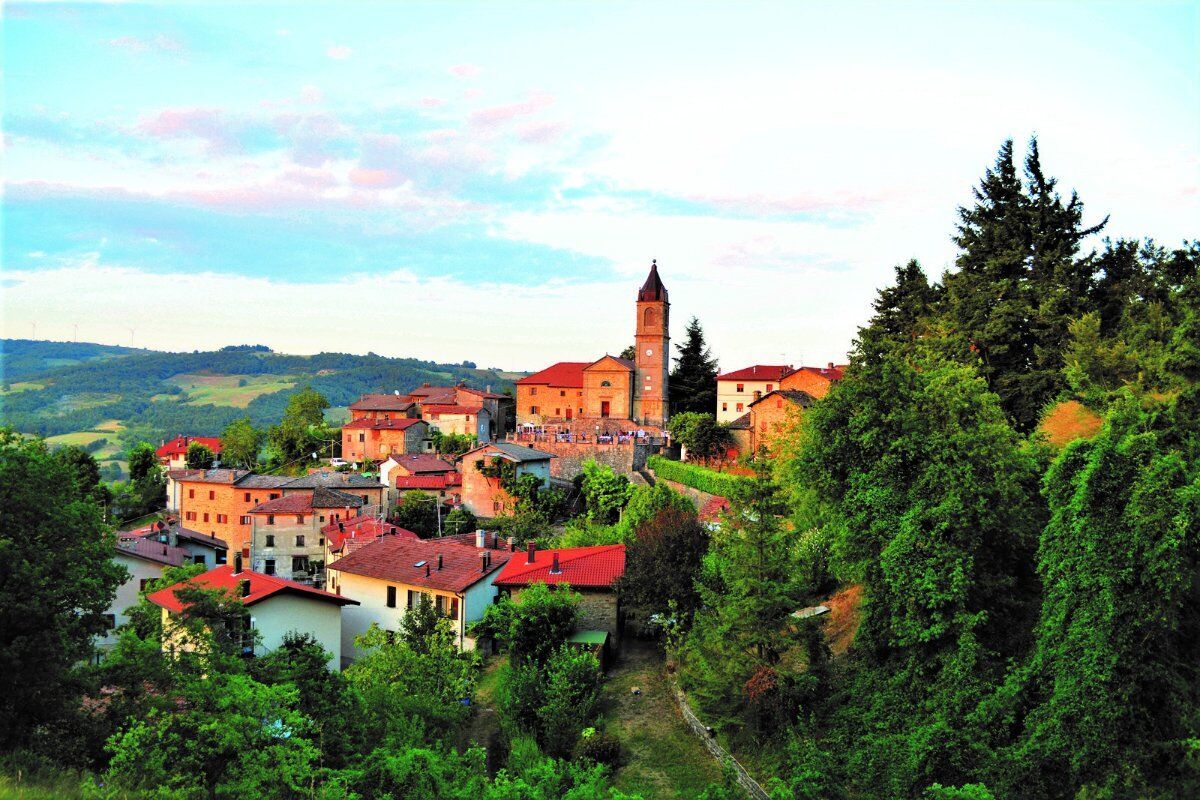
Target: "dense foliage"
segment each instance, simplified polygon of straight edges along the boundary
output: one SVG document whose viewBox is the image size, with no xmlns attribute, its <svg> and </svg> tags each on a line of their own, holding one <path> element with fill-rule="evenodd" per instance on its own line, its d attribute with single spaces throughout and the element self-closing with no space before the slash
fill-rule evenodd
<svg viewBox="0 0 1200 800">
<path fill-rule="evenodd" d="M 707 346 L 699 320 L 693 316 L 686 326 L 684 344 L 677 345 L 678 355 L 674 358 L 675 364 L 669 375 L 670 398 L 672 415 L 688 412 L 711 413 L 716 407 L 716 379 L 718 372 L 718 363 Z"/>
<path fill-rule="evenodd" d="M 653 470 L 658 477 L 679 483 L 709 494 L 727 497 L 734 493 L 742 478 L 738 476 L 715 471 L 699 465 L 674 461 L 658 455 L 651 455 L 647 461 L 648 467 Z"/>
</svg>

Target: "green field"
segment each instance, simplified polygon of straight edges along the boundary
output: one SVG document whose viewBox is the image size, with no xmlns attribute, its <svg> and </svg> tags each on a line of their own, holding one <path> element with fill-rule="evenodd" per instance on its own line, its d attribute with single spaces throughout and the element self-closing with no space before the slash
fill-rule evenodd
<svg viewBox="0 0 1200 800">
<path fill-rule="evenodd" d="M 200 405 L 209 404 L 245 408 L 256 398 L 262 395 L 296 387 L 296 380 L 290 376 L 266 375 L 224 375 L 180 374 L 170 378 L 166 381 L 178 386 L 186 393 L 186 405 Z"/>
<path fill-rule="evenodd" d="M 123 473 L 128 474 L 128 465 L 124 458 L 125 453 L 118 437 L 122 428 L 118 420 L 107 420 L 102 422 L 94 429 L 86 431 L 79 431 L 47 437 L 45 441 L 52 447 L 73 445 L 84 447 L 100 439 L 106 439 L 105 444 L 91 453 L 103 469 L 109 463 L 116 463 Z"/>
<path fill-rule="evenodd" d="M 15 394 L 20 392 L 34 390 L 40 390 L 45 388 L 45 384 L 36 382 L 12 382 L 7 390 L 0 389 L 0 396 Z"/>
</svg>

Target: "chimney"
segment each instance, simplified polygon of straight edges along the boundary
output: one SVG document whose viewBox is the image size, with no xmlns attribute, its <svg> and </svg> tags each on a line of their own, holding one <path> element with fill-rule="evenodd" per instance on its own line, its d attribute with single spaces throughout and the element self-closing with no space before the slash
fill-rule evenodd
<svg viewBox="0 0 1200 800">
<path fill-rule="evenodd" d="M 249 596 L 250 592 L 250 581 L 242 579 L 239 583 L 240 596 L 244 598 Z"/>
<path fill-rule="evenodd" d="M 757 369 L 757 365 L 753 365 L 752 368 L 752 374 L 756 374 Z"/>
<path fill-rule="evenodd" d="M 345 531 L 344 523 L 340 522 L 338 522 L 338 526 L 339 532 L 344 533 Z"/>
<path fill-rule="evenodd" d="M 486 531 L 482 529 L 477 529 L 476 534 L 476 547 L 481 549 L 486 547 Z"/>
<path fill-rule="evenodd" d="M 168 552 L 168 545 L 165 543 L 163 543 L 163 555 L 166 556 Z"/>
<path fill-rule="evenodd" d="M 243 570 L 243 561 L 242 554 L 238 553 L 235 557 L 234 564 L 233 575 L 241 574 Z"/>
<path fill-rule="evenodd" d="M 832 362 L 828 362 L 827 367 L 827 369 L 831 371 L 834 367 L 834 363 Z"/>
<path fill-rule="evenodd" d="M 438 554 L 437 559 L 437 568 L 440 572 L 443 568 L 443 558 L 442 554 Z"/>
<path fill-rule="evenodd" d="M 485 550 L 485 552 L 480 553 L 481 564 L 480 571 L 482 573 L 486 573 L 488 566 L 488 554 Z"/>
<path fill-rule="evenodd" d="M 535 550 L 536 546 L 534 542 L 530 541 L 527 545 L 527 564 L 533 564 L 535 560 Z"/>
<path fill-rule="evenodd" d="M 559 555 L 557 551 L 554 551 L 552 558 L 552 563 L 550 571 L 551 574 L 561 574 L 561 570 L 559 560 Z"/>
<path fill-rule="evenodd" d="M 425 569 L 425 576 L 426 578 L 430 577 L 431 572 L 431 568 L 429 564 L 427 563 L 426 562 Z"/>
<path fill-rule="evenodd" d="M 507 543 L 509 547 L 510 552 L 515 552 L 516 548 L 516 540 L 514 536 L 508 536 L 507 539 Z"/>
</svg>

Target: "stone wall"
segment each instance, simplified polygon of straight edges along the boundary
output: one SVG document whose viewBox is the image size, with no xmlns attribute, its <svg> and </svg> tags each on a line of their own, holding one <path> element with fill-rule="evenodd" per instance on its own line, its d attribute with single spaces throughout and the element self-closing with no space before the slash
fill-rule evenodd
<svg viewBox="0 0 1200 800">
<path fill-rule="evenodd" d="M 616 473 L 628 476 L 644 468 L 648 456 L 653 450 L 653 445 L 640 443 L 614 444 L 598 444 L 590 442 L 562 442 L 540 439 L 534 443 L 521 442 L 544 452 L 553 454 L 555 458 L 551 460 L 551 476 L 565 480 L 571 480 L 582 472 L 582 464 L 589 459 L 611 467 Z"/>
</svg>

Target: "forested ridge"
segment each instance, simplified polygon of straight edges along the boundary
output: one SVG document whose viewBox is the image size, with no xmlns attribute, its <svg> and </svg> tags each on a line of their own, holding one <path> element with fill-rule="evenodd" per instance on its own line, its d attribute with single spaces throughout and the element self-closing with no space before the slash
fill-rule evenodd
<svg viewBox="0 0 1200 800">
<path fill-rule="evenodd" d="M 279 420 L 291 394 L 307 384 L 323 394 L 333 406 L 346 406 L 364 393 L 413 389 L 425 382 L 444 385 L 463 381 L 480 388 L 490 385 L 497 392 L 512 385 L 493 371 L 476 369 L 473 364 L 451 365 L 413 359 L 334 353 L 300 356 L 275 353 L 262 346 L 235 346 L 216 351 L 177 353 L 132 350 L 95 345 L 4 340 L 0 373 L 8 390 L 0 400 L 4 422 L 20 431 L 47 436 L 91 429 L 104 420 L 118 420 L 129 433 L 125 439 L 154 441 L 181 433 L 215 436 L 236 419 L 248 416 L 259 427 Z M 286 377 L 293 386 L 257 395 L 243 407 L 207 402 L 190 402 L 187 391 L 168 379 L 181 375 L 231 376 L 242 379 L 270 376 Z M 11 391 L 17 381 L 34 385 Z M 57 360 L 81 362 L 54 367 Z"/>
</svg>

